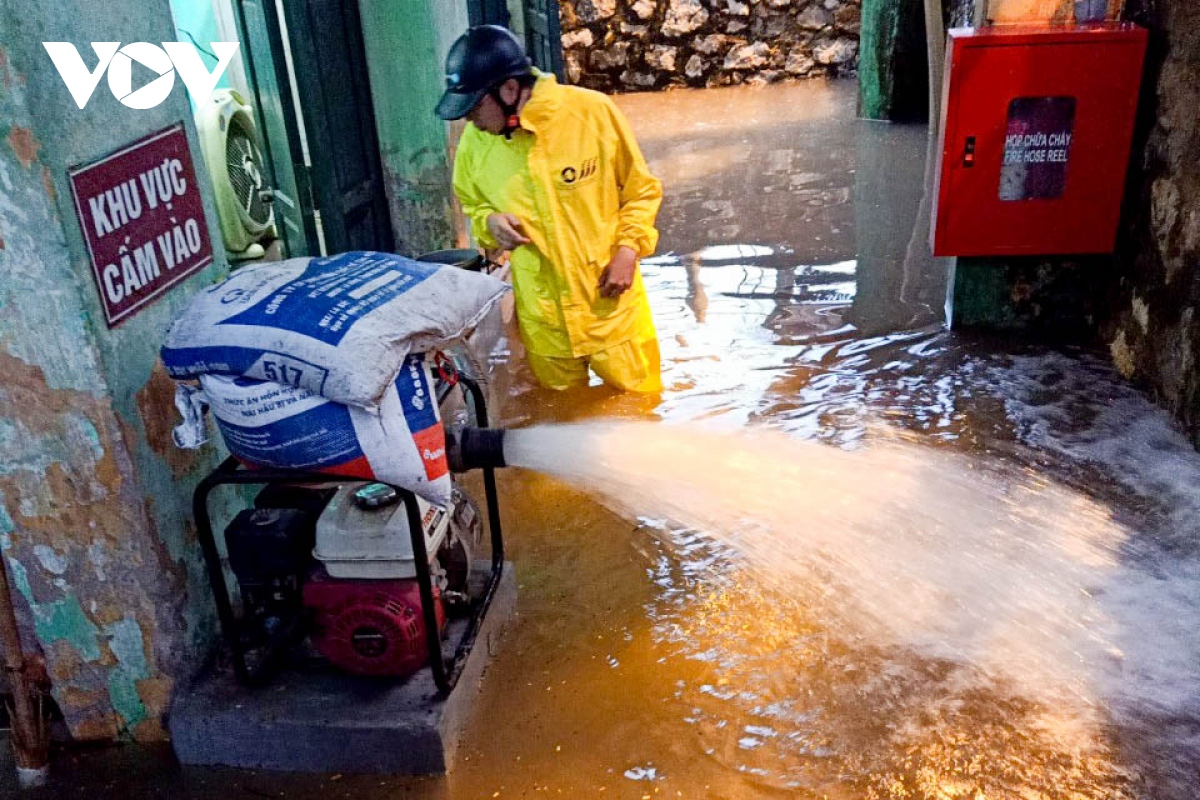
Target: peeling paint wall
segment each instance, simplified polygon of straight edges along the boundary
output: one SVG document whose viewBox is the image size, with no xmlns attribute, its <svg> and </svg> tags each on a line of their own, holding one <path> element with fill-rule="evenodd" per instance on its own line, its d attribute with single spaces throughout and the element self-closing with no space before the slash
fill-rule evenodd
<svg viewBox="0 0 1200 800">
<path fill-rule="evenodd" d="M 183 455 L 170 444 L 173 387 L 158 363 L 157 351 L 167 327 L 190 295 L 228 270 L 218 241 L 217 263 L 170 291 L 113 332 L 106 328 L 70 195 L 67 168 L 96 159 L 141 136 L 191 116 L 181 81 L 165 103 L 144 112 L 120 105 L 102 80 L 85 110 L 78 109 L 40 43 L 69 40 L 93 64 L 89 41 L 170 41 L 174 35 L 168 0 L 0 0 L 0 372 L 0 543 L 21 598 L 24 629 L 43 652 L 54 693 L 72 734 L 79 739 L 157 738 L 173 682 L 190 676 L 213 640 L 213 613 L 190 515 L 191 489 L 221 455 L 214 449 Z M 219 230 L 209 194 L 204 193 L 210 232 Z M 198 178 L 208 185 L 203 161 L 195 155 Z"/>
<path fill-rule="evenodd" d="M 1106 332 L 1113 360 L 1123 374 L 1148 386 L 1181 421 L 1200 447 L 1200 368 L 1196 365 L 1200 346 L 1200 169 L 1196 156 L 1200 148 L 1200 6 L 1192 0 L 1130 0 L 1126 16 L 1150 28 L 1151 36 L 1142 99 L 1141 140 L 1144 146 L 1133 155 L 1134 170 L 1127 190 L 1128 226 L 1120 251 L 1121 275 L 1112 300 L 1113 315 Z"/>
</svg>

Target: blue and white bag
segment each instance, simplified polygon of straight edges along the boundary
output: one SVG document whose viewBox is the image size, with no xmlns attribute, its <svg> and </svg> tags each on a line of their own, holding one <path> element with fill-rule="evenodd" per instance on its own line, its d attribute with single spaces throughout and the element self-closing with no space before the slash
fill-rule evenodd
<svg viewBox="0 0 1200 800">
<path fill-rule="evenodd" d="M 492 276 L 448 266 L 414 261 L 398 255 L 372 252 L 351 252 L 328 257 L 249 265 L 236 271 L 225 281 L 197 294 L 169 332 L 161 354 L 168 373 L 177 379 L 219 374 L 238 376 L 301 388 L 337 402 L 376 410 L 410 352 L 429 352 L 468 335 L 509 287 Z"/>
<path fill-rule="evenodd" d="M 376 413 L 338 403 L 301 388 L 231 376 L 209 375 L 200 376 L 201 390 L 180 386 L 177 402 L 208 405 L 230 453 L 247 465 L 321 473 L 367 480 L 376 480 L 406 488 L 438 506 L 446 507 L 452 490 L 445 449 L 445 438 L 431 372 L 423 353 L 409 355 L 397 379 L 384 391 Z M 201 413 L 185 415 L 185 423 L 176 429 L 176 443 L 202 443 L 204 423 Z"/>
</svg>

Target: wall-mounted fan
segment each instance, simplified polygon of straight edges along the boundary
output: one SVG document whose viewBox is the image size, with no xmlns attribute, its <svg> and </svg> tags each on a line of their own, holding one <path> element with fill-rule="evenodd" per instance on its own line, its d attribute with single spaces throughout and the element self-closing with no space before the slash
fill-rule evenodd
<svg viewBox="0 0 1200 800">
<path fill-rule="evenodd" d="M 236 90 L 219 89 L 197 110 L 195 116 L 201 148 L 213 185 L 223 242 L 232 260 L 260 259 L 265 253 L 261 241 L 275 238 L 277 234 L 272 206 L 272 188 L 268 182 L 265 162 L 260 148 L 252 109 Z"/>
</svg>

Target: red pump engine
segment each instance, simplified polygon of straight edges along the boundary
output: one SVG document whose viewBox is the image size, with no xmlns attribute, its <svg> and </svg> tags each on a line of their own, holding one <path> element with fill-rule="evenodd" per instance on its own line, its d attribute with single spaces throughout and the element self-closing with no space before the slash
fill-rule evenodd
<svg viewBox="0 0 1200 800">
<path fill-rule="evenodd" d="M 237 577 L 246 619 L 265 639 L 282 637 L 289 630 L 304 630 L 314 648 L 332 664 L 353 674 L 406 678 L 428 664 L 428 641 L 407 510 L 394 488 L 383 484 L 352 482 L 331 490 L 308 490 L 271 485 L 256 498 L 257 508 L 243 510 L 225 530 L 231 566 Z M 433 608 L 440 641 L 448 616 L 468 611 L 472 554 L 479 546 L 482 528 L 478 511 L 470 497 L 455 486 L 450 507 L 442 509 L 416 499 L 433 594 Z"/>
<path fill-rule="evenodd" d="M 352 673 L 376 676 L 408 676 L 427 664 L 426 632 L 418 586 L 414 580 L 345 580 L 319 575 L 310 579 L 303 587 L 303 605 L 314 613 L 315 630 L 310 638 L 316 649 L 332 663 Z M 446 621 L 440 592 L 435 586 L 435 611 L 440 634 Z"/>
</svg>

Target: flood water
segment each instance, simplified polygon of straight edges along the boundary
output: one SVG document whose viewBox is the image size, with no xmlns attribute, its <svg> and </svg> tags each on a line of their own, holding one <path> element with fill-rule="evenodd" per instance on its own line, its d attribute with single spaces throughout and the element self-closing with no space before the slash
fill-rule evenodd
<svg viewBox="0 0 1200 800">
<path fill-rule="evenodd" d="M 924 129 L 856 121 L 852 85 L 806 85 L 621 98 L 652 166 L 666 184 L 660 255 L 643 265 L 663 349 L 665 392 L 659 403 L 595 390 L 564 396 L 521 385 L 507 417 L 511 425 L 622 419 L 656 427 L 601 423 L 532 437 L 559 455 L 539 466 L 572 482 L 510 470 L 502 483 L 521 584 L 521 620 L 490 677 L 467 763 L 447 782 L 454 796 L 614 796 L 904 798 L 1194 798 L 1200 791 L 1200 507 L 1200 458 L 1159 410 L 1111 371 L 1103 354 L 968 337 L 944 330 L 948 265 L 929 256 L 921 214 L 926 144 Z"/>
<path fill-rule="evenodd" d="M 178 769 L 142 755 L 111 754 L 60 767 L 87 796 L 490 798 L 858 798 L 1183 799 L 1200 793 L 1200 458 L 1161 410 L 1111 371 L 1104 354 L 962 335 L 945 328 L 947 265 L 929 257 L 920 223 L 926 144 L 924 129 L 855 121 L 853 84 L 811 84 L 620 97 L 665 192 L 659 254 L 642 265 L 662 344 L 665 392 L 660 399 L 617 395 L 602 388 L 559 394 L 537 389 L 518 366 L 500 365 L 505 425 L 522 428 L 566 422 L 585 426 L 532 439 L 574 456 L 544 467 L 578 483 L 518 468 L 499 475 L 504 521 L 519 584 L 519 617 L 497 652 L 453 774 L 423 781 Z"/>
</svg>

